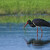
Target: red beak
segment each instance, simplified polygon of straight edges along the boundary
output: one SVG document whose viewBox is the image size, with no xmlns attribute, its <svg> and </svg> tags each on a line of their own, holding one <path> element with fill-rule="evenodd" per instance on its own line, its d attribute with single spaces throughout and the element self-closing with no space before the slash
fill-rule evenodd
<svg viewBox="0 0 50 50">
<path fill-rule="evenodd" d="M 29 22 L 27 22 L 24 27 L 25 28 L 28 23 Z"/>
</svg>

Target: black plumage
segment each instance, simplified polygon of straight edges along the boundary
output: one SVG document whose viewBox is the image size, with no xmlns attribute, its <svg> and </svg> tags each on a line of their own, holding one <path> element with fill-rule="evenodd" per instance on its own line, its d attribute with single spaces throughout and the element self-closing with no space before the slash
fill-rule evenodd
<svg viewBox="0 0 50 50">
<path fill-rule="evenodd" d="M 33 22 L 32 23 L 36 25 L 37 26 L 43 26 L 50 27 L 50 23 L 42 19 L 35 19 L 31 21 Z"/>
</svg>

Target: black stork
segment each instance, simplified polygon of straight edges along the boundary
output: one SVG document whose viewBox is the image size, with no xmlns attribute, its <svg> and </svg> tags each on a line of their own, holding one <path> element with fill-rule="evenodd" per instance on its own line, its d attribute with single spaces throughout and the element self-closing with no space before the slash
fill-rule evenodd
<svg viewBox="0 0 50 50">
<path fill-rule="evenodd" d="M 30 21 L 32 20 L 28 20 L 24 27 L 25 28 L 28 23 L 31 27 L 37 27 L 37 41 L 38 39 L 38 27 L 40 27 L 42 33 L 41 36 L 40 40 L 42 38 L 43 32 L 41 26 L 50 27 L 50 23 L 46 21 L 43 19 L 33 19 L 35 20 Z"/>
</svg>

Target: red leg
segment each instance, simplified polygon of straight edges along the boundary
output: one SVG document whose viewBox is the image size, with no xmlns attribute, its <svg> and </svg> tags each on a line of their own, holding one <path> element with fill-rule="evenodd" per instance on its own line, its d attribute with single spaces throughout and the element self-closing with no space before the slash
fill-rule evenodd
<svg viewBox="0 0 50 50">
<path fill-rule="evenodd" d="M 37 41 L 38 39 L 38 26 L 37 28 Z"/>
<path fill-rule="evenodd" d="M 41 32 L 41 37 L 42 39 L 43 32 L 41 26 L 40 28 L 42 33 Z"/>
</svg>

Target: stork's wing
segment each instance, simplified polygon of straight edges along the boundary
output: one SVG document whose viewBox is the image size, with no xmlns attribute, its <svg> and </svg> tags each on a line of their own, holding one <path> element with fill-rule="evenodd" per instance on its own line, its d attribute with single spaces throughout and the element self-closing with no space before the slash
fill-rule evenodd
<svg viewBox="0 0 50 50">
<path fill-rule="evenodd" d="M 50 23 L 42 19 L 35 19 L 32 21 L 34 25 L 35 24 L 37 26 L 49 26 L 50 24 Z"/>
</svg>

